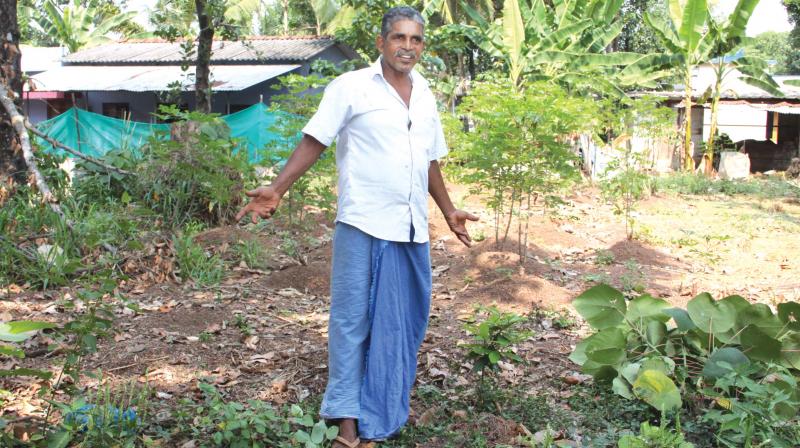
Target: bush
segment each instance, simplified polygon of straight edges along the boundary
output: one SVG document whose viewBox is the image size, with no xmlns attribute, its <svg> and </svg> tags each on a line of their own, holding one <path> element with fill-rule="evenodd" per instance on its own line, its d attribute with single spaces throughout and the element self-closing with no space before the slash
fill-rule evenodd
<svg viewBox="0 0 800 448">
<path fill-rule="evenodd" d="M 786 395 L 780 400 L 781 413 L 774 412 L 775 401 L 750 400 L 750 409 L 736 417 L 742 425 L 755 416 L 763 420 L 766 413 L 773 417 L 770 426 L 775 427 L 779 417 L 781 422 L 797 421 L 800 397 L 796 392 L 796 374 L 800 367 L 800 304 L 793 302 L 779 303 L 777 316 L 765 304 L 752 304 L 740 296 L 732 295 L 716 301 L 706 292 L 688 302 L 686 309 L 669 307 L 664 300 L 645 295 L 635 298 L 628 303 L 622 293 L 606 285 L 598 285 L 581 294 L 574 302 L 575 308 L 596 332 L 579 343 L 569 358 L 599 382 L 610 385 L 615 392 L 628 399 L 639 398 L 662 412 L 681 410 L 686 398 L 696 404 L 698 395 L 723 406 L 738 402 L 739 395 L 747 397 L 747 381 L 757 384 L 768 382 L 777 389 L 765 394 L 773 397 L 782 390 Z M 738 382 L 728 380 L 733 372 L 741 376 Z M 729 427 L 723 424 L 722 429 L 739 429 L 740 423 Z M 719 418 L 718 422 L 727 422 L 726 418 Z"/>
<path fill-rule="evenodd" d="M 225 268 L 223 261 L 218 254 L 213 254 L 207 253 L 205 249 L 194 241 L 191 233 L 173 236 L 173 246 L 180 276 L 184 281 L 192 279 L 199 286 L 205 286 L 216 285 L 224 278 Z"/>
<path fill-rule="evenodd" d="M 526 85 L 524 89 L 518 89 L 506 80 L 487 80 L 475 84 L 472 92 L 459 107 L 459 113 L 465 114 L 474 125 L 474 131 L 458 139 L 463 144 L 452 152 L 449 165 L 460 180 L 470 184 L 473 194 L 489 194 L 486 204 L 495 214 L 495 236 L 498 243 L 507 239 L 512 218 L 519 215 L 518 244 L 521 260 L 525 259 L 528 225 L 531 207 L 541 198 L 547 205 L 558 202 L 560 193 L 580 179 L 577 156 L 570 148 L 567 138 L 571 134 L 591 129 L 594 123 L 593 113 L 596 109 L 594 103 L 586 99 L 573 97 L 559 87 L 543 82 Z M 448 132 L 453 135 L 456 126 L 448 125 Z"/>
<path fill-rule="evenodd" d="M 193 219 L 216 225 L 223 224 L 233 217 L 241 204 L 244 182 L 253 177 L 253 168 L 248 164 L 246 151 L 237 149 L 237 141 L 231 137 L 229 127 L 215 114 L 204 114 L 197 112 L 183 112 L 174 107 L 161 108 L 163 116 L 179 119 L 173 126 L 172 138 L 167 139 L 167 135 L 159 133 L 152 137 L 142 148 L 142 159 L 137 169 L 137 179 L 134 198 L 142 198 L 145 204 L 160 214 L 169 227 L 176 228 Z"/>
</svg>

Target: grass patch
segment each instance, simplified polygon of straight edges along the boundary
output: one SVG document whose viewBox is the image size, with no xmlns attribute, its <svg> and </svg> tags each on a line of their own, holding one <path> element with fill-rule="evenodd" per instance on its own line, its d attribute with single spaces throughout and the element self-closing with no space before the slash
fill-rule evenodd
<svg viewBox="0 0 800 448">
<path fill-rule="evenodd" d="M 744 195 L 765 198 L 778 198 L 789 197 L 800 198 L 800 184 L 777 177 L 770 177 L 752 178 L 744 180 L 722 180 L 710 179 L 704 176 L 692 174 L 681 173 L 655 178 L 654 187 L 655 191 L 679 194 L 702 195 L 713 195 L 722 194 L 731 196 L 736 195 Z"/>
</svg>

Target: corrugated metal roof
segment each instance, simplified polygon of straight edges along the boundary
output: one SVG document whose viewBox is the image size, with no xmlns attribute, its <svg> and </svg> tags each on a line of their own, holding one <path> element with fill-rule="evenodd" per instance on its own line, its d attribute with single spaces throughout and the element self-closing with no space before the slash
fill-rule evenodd
<svg viewBox="0 0 800 448">
<path fill-rule="evenodd" d="M 20 45 L 21 55 L 21 67 L 23 72 L 28 73 L 37 73 L 52 69 L 61 65 L 61 60 L 64 55 L 66 50 L 61 47 L 37 47 L 26 45 Z"/>
<path fill-rule="evenodd" d="M 179 66 L 151 66 L 62 66 L 31 77 L 33 88 L 29 90 L 26 83 L 26 90 L 45 91 L 132 91 L 136 92 L 157 91 L 165 91 L 170 89 L 169 83 L 186 79 Z M 259 83 L 286 73 L 299 67 L 299 65 L 223 65 L 211 67 L 211 84 L 214 91 L 239 91 Z M 194 90 L 193 82 L 187 82 L 183 90 Z M 193 69 L 188 72 L 193 74 Z"/>
<path fill-rule="evenodd" d="M 241 41 L 213 41 L 211 62 L 216 64 L 277 61 L 292 62 L 306 62 L 324 50 L 336 44 L 332 38 L 325 37 L 305 38 L 301 37 L 283 38 L 253 38 Z M 119 65 L 178 64 L 182 63 L 181 42 L 172 42 L 147 40 L 110 43 L 79 51 L 64 58 L 64 64 L 75 65 Z"/>
<path fill-rule="evenodd" d="M 734 69 L 723 79 L 721 99 L 800 99 L 800 87 L 785 84 L 789 80 L 799 80 L 800 76 L 785 76 L 777 75 L 773 77 L 783 94 L 782 96 L 775 96 L 761 89 L 746 83 L 741 79 L 742 75 L 738 70 Z M 693 97 L 696 99 L 701 97 L 708 88 L 714 86 L 716 79 L 713 67 L 707 64 L 695 68 L 692 81 Z M 647 94 L 672 99 L 682 99 L 685 93 L 682 86 L 675 86 L 675 91 L 660 91 L 638 92 L 637 95 Z"/>
</svg>

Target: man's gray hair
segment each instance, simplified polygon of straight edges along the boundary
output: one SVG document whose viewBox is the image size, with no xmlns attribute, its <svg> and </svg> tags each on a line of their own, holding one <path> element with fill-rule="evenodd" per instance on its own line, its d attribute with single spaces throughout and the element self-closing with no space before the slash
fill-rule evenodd
<svg viewBox="0 0 800 448">
<path fill-rule="evenodd" d="M 424 31 L 425 21 L 422 15 L 418 11 L 411 7 L 405 6 L 400 6 L 398 7 L 394 7 L 388 10 L 383 16 L 381 24 L 381 36 L 385 39 L 391 30 L 394 23 L 401 20 L 412 20 L 422 25 Z"/>
</svg>

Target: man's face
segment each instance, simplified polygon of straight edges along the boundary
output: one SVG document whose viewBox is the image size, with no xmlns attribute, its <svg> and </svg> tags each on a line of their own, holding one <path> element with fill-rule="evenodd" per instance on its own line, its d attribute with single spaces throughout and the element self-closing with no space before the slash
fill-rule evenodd
<svg viewBox="0 0 800 448">
<path fill-rule="evenodd" d="M 419 59 L 424 48 L 423 29 L 422 25 L 412 20 L 400 20 L 393 23 L 390 31 L 385 38 L 382 36 L 378 36 L 376 44 L 383 57 L 384 62 L 393 70 L 406 74 L 410 72 Z"/>
</svg>

